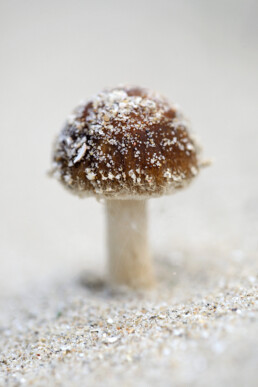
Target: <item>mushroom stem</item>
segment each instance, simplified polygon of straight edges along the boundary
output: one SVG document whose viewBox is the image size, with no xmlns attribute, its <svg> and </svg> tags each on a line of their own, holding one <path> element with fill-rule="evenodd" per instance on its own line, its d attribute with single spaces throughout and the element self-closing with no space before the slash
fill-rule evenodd
<svg viewBox="0 0 258 387">
<path fill-rule="evenodd" d="M 147 229 L 147 209 L 146 200 L 106 200 L 107 226 L 107 238 L 109 258 L 109 274 L 111 283 L 125 285 L 135 288 L 150 288 L 155 284 L 152 263 L 148 244 Z"/>
</svg>

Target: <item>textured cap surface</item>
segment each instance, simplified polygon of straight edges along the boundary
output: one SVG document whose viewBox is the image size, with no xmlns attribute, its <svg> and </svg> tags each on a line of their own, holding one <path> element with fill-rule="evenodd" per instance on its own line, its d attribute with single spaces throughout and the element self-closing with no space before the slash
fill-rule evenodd
<svg viewBox="0 0 258 387">
<path fill-rule="evenodd" d="M 156 196 L 169 193 L 188 184 L 199 171 L 199 148 L 189 132 L 188 124 L 176 106 L 171 104 L 163 97 L 146 89 L 127 87 L 119 87 L 103 91 L 96 95 L 87 103 L 81 103 L 68 119 L 54 146 L 52 173 L 69 189 L 80 196 L 86 196 L 95 195 L 101 197 L 123 199 Z"/>
</svg>

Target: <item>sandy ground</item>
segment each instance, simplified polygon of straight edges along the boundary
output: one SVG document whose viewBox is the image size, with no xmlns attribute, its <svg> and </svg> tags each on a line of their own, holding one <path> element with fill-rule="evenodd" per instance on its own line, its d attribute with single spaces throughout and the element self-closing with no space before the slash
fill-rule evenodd
<svg viewBox="0 0 258 387">
<path fill-rule="evenodd" d="M 258 307 L 257 278 L 252 274 L 257 273 L 257 256 L 242 256 L 239 251 L 232 254 L 227 251 L 200 251 L 196 254 L 187 252 L 156 263 L 159 280 L 159 288 L 148 294 L 136 293 L 123 288 L 114 290 L 107 287 L 102 277 L 85 272 L 73 280 L 65 279 L 43 284 L 5 302 L 1 325 L 1 385 L 35 385 L 66 386 L 75 385 L 132 386 L 136 383 L 145 386 L 173 385 L 178 386 L 192 385 L 201 386 L 255 386 L 257 381 L 258 345 L 258 330 L 257 321 Z"/>
<path fill-rule="evenodd" d="M 4 59 L 1 64 L 0 125 L 1 130 L 0 157 L 1 186 L 0 201 L 0 386 L 95 386 L 256 386 L 258 375 L 258 303 L 258 164 L 257 160 L 258 138 L 257 110 L 258 96 L 258 54 L 257 3 L 253 1 L 160 1 L 133 1 L 120 5 L 116 2 L 57 1 L 1 1 L 1 53 Z M 205 169 L 190 188 L 173 196 L 149 201 L 149 235 L 159 281 L 158 289 L 148 294 L 137 293 L 123 289 L 110 289 L 105 282 L 105 267 L 106 255 L 104 206 L 93 199 L 82 200 L 72 197 L 46 175 L 50 162 L 51 144 L 63 121 L 80 99 L 89 97 L 104 86 L 114 85 L 123 82 L 144 85 L 158 90 L 182 105 L 204 145 L 205 155 L 214 159 L 213 167 Z"/>
</svg>

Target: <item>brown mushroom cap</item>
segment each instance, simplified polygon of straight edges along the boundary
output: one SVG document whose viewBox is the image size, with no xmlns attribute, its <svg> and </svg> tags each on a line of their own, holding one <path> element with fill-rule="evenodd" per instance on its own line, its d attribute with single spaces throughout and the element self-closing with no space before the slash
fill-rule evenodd
<svg viewBox="0 0 258 387">
<path fill-rule="evenodd" d="M 189 133 L 188 124 L 176 106 L 171 104 L 163 97 L 146 89 L 125 87 L 118 87 L 113 89 L 103 91 L 95 96 L 87 103 L 82 103 L 68 119 L 56 142 L 54 147 L 52 172 L 66 187 L 80 196 L 96 196 L 115 199 L 142 198 L 167 194 L 188 184 L 199 171 L 199 147 Z"/>
</svg>

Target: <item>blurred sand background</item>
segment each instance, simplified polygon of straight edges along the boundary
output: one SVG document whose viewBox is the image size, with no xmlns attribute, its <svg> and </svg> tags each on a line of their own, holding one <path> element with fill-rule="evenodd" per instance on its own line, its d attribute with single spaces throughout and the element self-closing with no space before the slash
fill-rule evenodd
<svg viewBox="0 0 258 387">
<path fill-rule="evenodd" d="M 24 310 L 37 313 L 37 317 L 49 323 L 48 334 L 51 329 L 51 310 L 68 303 L 69 296 L 81 300 L 76 314 L 85 316 L 82 325 L 87 326 L 88 313 L 86 305 L 93 303 L 103 314 L 108 303 L 114 303 L 118 314 L 127 311 L 126 301 L 122 296 L 107 299 L 79 287 L 76 279 L 83 270 L 94 272 L 98 275 L 105 273 L 105 218 L 103 205 L 93 199 L 81 200 L 67 194 L 57 182 L 48 178 L 46 173 L 50 166 L 51 142 L 60 129 L 66 117 L 81 99 L 86 99 L 104 87 L 121 83 L 137 84 L 158 90 L 173 101 L 180 104 L 192 122 L 193 129 L 202 140 L 205 156 L 214 160 L 212 167 L 205 169 L 189 189 L 170 197 L 151 200 L 149 204 L 151 244 L 160 274 L 161 288 L 165 289 L 168 280 L 168 294 L 153 295 L 146 302 L 151 303 L 151 309 L 160 307 L 160 303 L 166 302 L 166 310 L 179 302 L 183 309 L 185 305 L 193 305 L 195 297 L 207 297 L 212 294 L 213 300 L 220 294 L 226 297 L 226 287 L 235 289 L 229 303 L 234 310 L 235 297 L 252 293 L 254 305 L 251 318 L 243 318 L 241 329 L 227 334 L 225 339 L 233 348 L 250 356 L 239 374 L 241 359 L 235 359 L 235 350 L 224 353 L 221 374 L 226 376 L 220 384 L 231 385 L 231 375 L 238 371 L 234 386 L 246 372 L 250 375 L 249 385 L 255 385 L 257 360 L 257 258 L 258 258 L 258 3 L 255 0 L 221 0 L 215 1 L 0 1 L 0 44 L 1 44 L 0 142 L 0 318 L 3 329 L 13 326 L 7 347 L 0 349 L 9 357 L 16 351 L 18 330 L 21 342 L 28 326 Z M 183 365 L 172 370 L 161 356 L 160 364 L 147 356 L 139 360 L 139 370 L 135 374 L 127 364 L 125 368 L 130 373 L 128 385 L 154 385 L 157 381 L 154 376 L 149 380 L 145 370 L 157 364 L 156 377 L 162 376 L 163 385 L 173 385 L 170 375 L 178 386 L 210 379 L 219 373 L 212 357 L 207 370 L 203 365 L 193 368 L 191 376 L 183 371 L 192 367 L 192 361 L 177 363 Z M 68 385 L 68 379 L 81 386 L 84 379 L 90 384 L 97 383 L 92 368 L 85 377 L 80 367 L 72 377 L 66 371 L 75 362 L 72 356 L 66 367 L 62 365 L 60 381 L 53 376 L 52 385 Z M 137 295 L 127 301 L 133 316 L 138 306 Z M 110 385 L 121 384 L 123 365 Z M 197 355 L 209 359 L 209 347 L 205 351 L 200 347 Z M 11 368 L 10 385 L 22 377 L 14 376 Z M 35 365 L 30 370 L 32 379 L 36 376 Z M 147 344 L 150 353 L 153 346 L 150 339 Z M 38 385 L 48 385 L 36 378 Z M 0 379 L 0 383 L 7 383 L 7 379 Z M 25 375 L 21 384 L 28 382 Z M 4 338 L 0 345 L 7 346 Z M 164 269 L 165 264 L 172 270 Z"/>
</svg>

